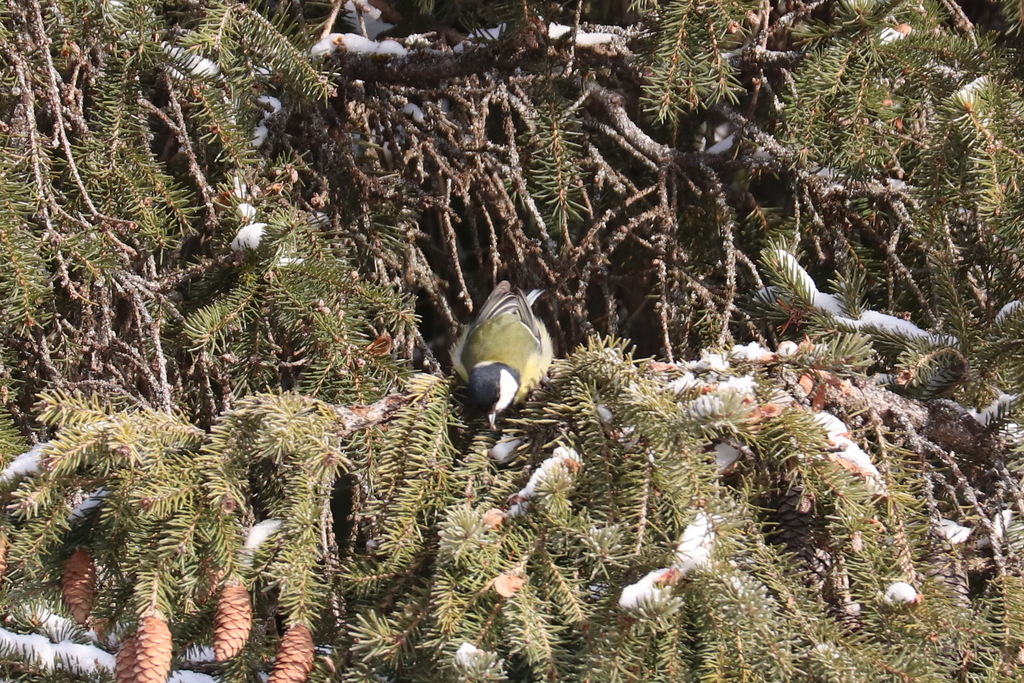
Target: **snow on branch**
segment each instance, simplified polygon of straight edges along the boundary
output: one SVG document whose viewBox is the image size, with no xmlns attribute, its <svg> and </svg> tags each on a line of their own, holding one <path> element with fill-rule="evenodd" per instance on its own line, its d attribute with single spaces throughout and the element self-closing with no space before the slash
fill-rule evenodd
<svg viewBox="0 0 1024 683">
<path fill-rule="evenodd" d="M 19 477 L 35 475 L 39 470 L 40 461 L 44 452 L 49 445 L 49 442 L 41 442 L 33 447 L 28 451 L 21 454 L 14 459 L 0 474 L 0 481 L 10 481 Z"/>
<path fill-rule="evenodd" d="M 701 510 L 696 513 L 694 521 L 686 527 L 675 550 L 676 560 L 671 566 L 651 571 L 638 581 L 623 588 L 619 600 L 619 606 L 625 610 L 637 613 L 670 613 L 678 607 L 678 602 L 672 594 L 672 586 L 682 578 L 699 569 L 708 569 L 713 566 L 711 557 L 717 538 L 714 525 L 721 522 L 721 518 Z"/>
<path fill-rule="evenodd" d="M 525 514 L 529 507 L 531 502 L 548 481 L 579 469 L 582 465 L 582 459 L 579 453 L 573 449 L 563 446 L 558 446 L 554 450 L 552 455 L 544 461 L 540 465 L 532 474 L 526 486 L 510 498 L 509 517 L 516 517 Z"/>
</svg>

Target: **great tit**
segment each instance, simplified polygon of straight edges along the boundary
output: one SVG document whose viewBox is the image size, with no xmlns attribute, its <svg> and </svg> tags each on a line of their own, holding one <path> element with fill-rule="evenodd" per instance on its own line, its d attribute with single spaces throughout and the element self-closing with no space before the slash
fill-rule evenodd
<svg viewBox="0 0 1024 683">
<path fill-rule="evenodd" d="M 507 281 L 502 281 L 495 288 L 483 304 L 477 317 L 465 330 L 453 348 L 452 357 L 455 369 L 467 386 L 470 401 L 482 411 L 487 412 L 490 425 L 494 429 L 497 415 L 515 402 L 521 401 L 543 378 L 552 360 L 553 353 L 550 336 L 545 326 L 532 312 L 532 306 L 543 290 L 535 290 L 525 293 L 518 289 L 513 290 Z"/>
</svg>

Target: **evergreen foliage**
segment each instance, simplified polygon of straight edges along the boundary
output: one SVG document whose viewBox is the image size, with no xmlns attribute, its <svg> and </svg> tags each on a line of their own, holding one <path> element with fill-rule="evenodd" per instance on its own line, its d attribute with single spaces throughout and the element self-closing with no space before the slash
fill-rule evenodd
<svg viewBox="0 0 1024 683">
<path fill-rule="evenodd" d="M 1018 395 L 1024 385 L 1024 294 L 1018 256 L 1024 227 L 1019 0 L 984 6 L 926 1 L 540 3 L 404 2 L 248 3 L 231 0 L 27 0 L 0 8 L 0 282 L 0 566 L 0 676 L 15 681 L 118 681 L 176 671 L 177 680 L 450 681 L 1017 681 L 1024 658 L 1024 495 Z M 547 382 L 490 433 L 445 373 L 449 341 L 492 284 L 500 278 L 549 291 L 537 305 L 561 351 Z"/>
</svg>

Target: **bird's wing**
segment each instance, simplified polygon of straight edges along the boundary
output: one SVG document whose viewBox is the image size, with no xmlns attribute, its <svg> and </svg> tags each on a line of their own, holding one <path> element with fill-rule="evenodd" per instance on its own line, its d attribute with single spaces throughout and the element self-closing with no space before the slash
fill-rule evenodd
<svg viewBox="0 0 1024 683">
<path fill-rule="evenodd" d="M 515 299 L 515 295 L 511 290 L 511 284 L 507 281 L 501 281 L 492 291 L 481 307 L 473 323 L 478 324 L 507 313 L 513 312 L 516 306 Z"/>
<path fill-rule="evenodd" d="M 472 327 L 477 327 L 492 319 L 508 314 L 516 314 L 536 339 L 539 345 L 541 341 L 541 333 L 538 322 L 532 310 L 532 304 L 544 290 L 533 290 L 525 294 L 520 290 L 512 290 L 510 283 L 502 280 L 494 289 L 481 307 Z"/>
<path fill-rule="evenodd" d="M 538 346 L 542 344 L 542 333 L 540 328 L 540 324 L 532 309 L 532 304 L 540 294 L 542 290 L 533 290 L 528 295 L 519 290 L 512 293 L 515 297 L 516 309 L 517 314 L 533 335 L 537 341 Z"/>
</svg>

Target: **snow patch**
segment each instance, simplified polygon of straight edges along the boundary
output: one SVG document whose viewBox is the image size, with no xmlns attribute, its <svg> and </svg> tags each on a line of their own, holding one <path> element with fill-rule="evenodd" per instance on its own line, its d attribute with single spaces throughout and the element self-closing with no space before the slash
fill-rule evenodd
<svg viewBox="0 0 1024 683">
<path fill-rule="evenodd" d="M 248 198 L 249 194 L 249 190 L 247 184 L 238 176 L 236 175 L 232 177 L 232 194 L 237 198 L 241 200 Z"/>
<path fill-rule="evenodd" d="M 330 55 L 339 50 L 355 54 L 394 56 L 407 56 L 408 50 L 397 41 L 391 40 L 378 41 L 353 33 L 331 33 L 319 41 L 310 48 L 310 55 L 314 57 Z"/>
<path fill-rule="evenodd" d="M 48 671 L 67 670 L 83 674 L 95 674 L 101 669 L 110 671 L 114 670 L 115 656 L 95 646 L 80 644 L 65 640 L 55 643 L 45 636 L 36 634 L 19 634 L 0 628 L 0 648 L 18 653 L 23 657 L 35 662 Z"/>
<path fill-rule="evenodd" d="M 877 332 L 894 334 L 908 338 L 924 338 L 936 345 L 956 346 L 960 341 L 952 335 L 934 334 L 927 332 L 911 322 L 894 316 L 870 310 L 863 311 L 857 319 L 846 317 L 842 302 L 836 295 L 820 292 L 811 277 L 799 264 L 795 257 L 784 250 L 778 249 L 773 252 L 779 259 L 785 271 L 794 276 L 800 293 L 810 293 L 812 307 L 833 317 L 838 323 L 856 329 L 867 327 Z M 770 304 L 774 299 L 772 288 L 764 288 L 755 293 L 755 298 Z M 818 175 L 827 174 L 835 169 L 820 169 Z"/>
<path fill-rule="evenodd" d="M 213 648 L 208 646 L 196 644 L 191 644 L 186 651 L 184 659 L 190 663 L 211 662 L 216 661 L 215 652 Z"/>
<path fill-rule="evenodd" d="M 1011 408 L 1015 405 L 1019 397 L 1019 394 L 1011 394 L 1002 393 L 988 406 L 980 411 L 972 410 L 968 411 L 977 422 L 983 426 L 987 426 L 994 420 L 1008 413 Z"/>
<path fill-rule="evenodd" d="M 771 355 L 771 352 L 756 341 L 753 341 L 745 345 L 736 345 L 732 347 L 729 352 L 729 357 L 733 359 L 751 361 L 758 361 L 764 358 Z"/>
<path fill-rule="evenodd" d="M 814 295 L 813 306 L 817 309 L 835 316 L 841 316 L 845 315 L 844 309 L 840 300 L 836 295 L 824 293 L 816 291 Z"/>
<path fill-rule="evenodd" d="M 180 47 L 164 42 L 162 46 L 166 54 L 181 67 L 187 70 L 193 76 L 201 78 L 213 78 L 220 75 L 220 68 L 217 63 Z"/>
<path fill-rule="evenodd" d="M 685 576 L 694 570 L 710 566 L 711 555 L 716 539 L 716 534 L 713 528 L 713 518 L 704 511 L 698 511 L 694 522 L 687 526 L 680 541 L 676 547 L 676 562 L 674 566 Z"/>
<path fill-rule="evenodd" d="M 971 81 L 963 86 L 953 94 L 953 98 L 965 105 L 972 105 L 975 101 L 977 94 L 986 88 L 989 83 L 989 78 L 986 74 Z"/>
<path fill-rule="evenodd" d="M 474 665 L 479 655 L 485 654 L 485 652 L 471 643 L 467 642 L 463 642 L 455 653 L 455 660 L 457 664 L 465 668 L 469 668 Z"/>
<path fill-rule="evenodd" d="M 994 322 L 998 324 L 1007 318 L 1015 314 L 1024 304 L 1021 300 L 1015 300 L 1007 303 L 1001 308 L 995 317 Z"/>
<path fill-rule="evenodd" d="M 730 364 L 725 354 L 705 351 L 702 355 L 700 360 L 688 363 L 692 370 L 703 371 L 710 370 L 718 372 L 725 372 L 730 368 Z"/>
<path fill-rule="evenodd" d="M 265 233 L 266 223 L 251 223 L 242 227 L 231 242 L 230 246 L 233 251 L 254 250 L 258 248 Z"/>
<path fill-rule="evenodd" d="M 993 542 L 998 543 L 1002 541 L 1006 534 L 1006 531 L 1013 522 L 1014 514 L 1013 510 L 1003 510 L 993 518 L 992 523 L 994 533 L 990 536 L 986 536 L 978 538 L 975 544 L 976 549 L 983 549 L 991 546 Z"/>
<path fill-rule="evenodd" d="M 67 618 L 57 614 L 42 606 L 34 606 L 30 612 L 30 620 L 33 625 L 38 624 L 38 630 L 52 641 L 60 641 L 63 635 L 79 631 L 79 625 Z M 85 633 L 93 642 L 97 642 L 95 631 Z"/>
<path fill-rule="evenodd" d="M 110 491 L 104 488 L 99 488 L 93 492 L 84 500 L 76 506 L 68 516 L 69 523 L 74 523 L 85 519 L 88 515 L 90 510 L 100 507 L 104 501 L 109 496 Z"/>
<path fill-rule="evenodd" d="M 792 341 L 783 341 L 778 346 L 777 352 L 780 357 L 785 358 L 795 355 L 799 349 L 799 345 Z"/>
<path fill-rule="evenodd" d="M 813 297 L 818 291 L 816 285 L 810 276 L 793 255 L 782 249 L 775 249 L 774 253 L 780 261 L 783 270 L 793 275 L 798 282 L 798 288 L 810 293 Z"/>
<path fill-rule="evenodd" d="M 623 609 L 632 611 L 641 608 L 644 603 L 659 603 L 672 595 L 670 586 L 660 584 L 663 578 L 673 570 L 669 568 L 664 568 L 651 571 L 637 582 L 623 587 L 618 603 Z"/>
<path fill-rule="evenodd" d="M 903 39 L 909 34 L 909 31 L 905 32 L 898 29 L 900 28 L 885 27 L 879 34 L 879 42 L 884 45 Z"/>
<path fill-rule="evenodd" d="M 849 429 L 845 423 L 837 417 L 827 411 L 822 410 L 813 414 L 813 418 L 825 429 L 826 433 L 830 440 L 838 436 L 849 436 Z"/>
<path fill-rule="evenodd" d="M 721 414 L 725 409 L 725 404 L 721 398 L 715 395 L 708 395 L 701 396 L 693 401 L 689 408 L 692 415 L 699 418 L 713 416 Z"/>
<path fill-rule="evenodd" d="M 269 537 L 278 532 L 283 525 L 283 521 L 279 519 L 268 519 L 254 525 L 250 530 L 244 545 L 245 550 L 254 551 L 269 539 Z"/>
<path fill-rule="evenodd" d="M 844 436 L 835 436 L 831 441 L 841 449 L 832 455 L 852 465 L 851 470 L 865 478 L 865 481 L 872 493 L 883 493 L 884 489 L 881 485 L 881 475 L 871 460 L 870 456 L 857 444 L 849 438 Z"/>
<path fill-rule="evenodd" d="M 781 292 L 780 288 L 775 286 L 767 286 L 759 289 L 754 292 L 753 297 L 756 301 L 767 304 L 774 303 L 778 298 Z"/>
<path fill-rule="evenodd" d="M 599 45 L 610 44 L 616 41 L 616 35 L 604 32 L 589 32 L 579 31 L 576 36 L 576 45 L 582 47 L 591 47 Z"/>
<path fill-rule="evenodd" d="M 653 570 L 638 581 L 623 588 L 619 600 L 619 607 L 629 611 L 638 611 L 646 604 L 656 604 L 663 603 L 672 596 L 670 583 L 694 570 L 711 567 L 711 555 L 717 537 L 712 525 L 721 520 L 703 511 L 698 511 L 693 523 L 687 526 L 676 548 L 676 560 L 670 567 Z"/>
<path fill-rule="evenodd" d="M 497 26 L 492 28 L 478 29 L 473 30 L 470 35 L 475 40 L 484 42 L 497 40 L 504 31 L 506 27 L 506 23 L 502 23 Z"/>
<path fill-rule="evenodd" d="M 725 473 L 734 463 L 738 461 L 742 454 L 741 450 L 734 445 L 726 442 L 722 442 L 714 445 L 715 458 L 719 473 Z"/>
<path fill-rule="evenodd" d="M 269 95 L 261 95 L 257 97 L 257 102 L 271 109 L 266 113 L 265 117 L 278 113 L 282 108 L 282 104 L 280 99 Z"/>
<path fill-rule="evenodd" d="M 570 471 L 582 465 L 582 459 L 578 452 L 571 448 L 563 446 L 558 446 L 554 450 L 552 455 L 543 462 L 532 474 L 525 487 L 510 499 L 516 502 L 509 508 L 509 517 L 516 517 L 525 514 L 530 502 L 536 495 L 539 487 L 557 472 Z"/>
<path fill-rule="evenodd" d="M 746 375 L 741 377 L 731 377 L 718 383 L 716 390 L 719 393 L 732 392 L 748 398 L 755 398 L 756 383 L 752 375 Z"/>
<path fill-rule="evenodd" d="M 885 601 L 890 604 L 915 604 L 920 601 L 920 596 L 916 589 L 909 583 L 902 581 L 897 581 L 890 584 L 886 590 L 884 596 Z"/>
<path fill-rule="evenodd" d="M 488 456 L 493 460 L 499 464 L 506 464 L 511 460 L 523 440 L 509 437 L 503 437 L 488 450 Z"/>
<path fill-rule="evenodd" d="M 410 115 L 416 123 L 423 123 L 425 119 L 423 110 L 417 105 L 410 102 L 403 107 L 403 113 Z"/>
<path fill-rule="evenodd" d="M 38 473 L 43 453 L 50 444 L 50 442 L 41 442 L 15 458 L 0 474 L 0 481 L 9 481 L 22 476 L 31 476 Z"/>
<path fill-rule="evenodd" d="M 346 11 L 354 17 L 356 25 L 358 26 L 361 18 L 362 24 L 365 28 L 367 36 L 371 38 L 375 38 L 381 33 L 396 26 L 381 20 L 382 13 L 380 9 L 374 7 L 368 3 L 360 2 L 357 4 L 352 0 L 348 0 L 344 6 Z"/>
<path fill-rule="evenodd" d="M 735 134 L 731 134 L 704 150 L 706 154 L 715 155 L 721 155 L 728 152 L 734 148 L 736 140 Z"/>
<path fill-rule="evenodd" d="M 666 390 L 675 393 L 683 393 L 693 388 L 704 386 L 704 382 L 696 378 L 691 372 L 687 371 L 680 377 L 670 382 L 666 386 Z"/>
<path fill-rule="evenodd" d="M 216 679 L 210 675 L 186 670 L 179 670 L 171 673 L 166 683 L 215 683 Z"/>
<path fill-rule="evenodd" d="M 243 220 L 250 221 L 256 216 L 257 210 L 255 206 L 246 202 L 242 202 L 236 207 Z"/>
<path fill-rule="evenodd" d="M 951 544 L 961 544 L 967 541 L 973 529 L 961 525 L 953 520 L 942 518 L 933 528 L 936 534 L 947 541 Z"/>
<path fill-rule="evenodd" d="M 408 50 L 398 42 L 394 40 L 385 40 L 378 43 L 374 54 L 390 56 L 405 56 L 408 54 Z"/>
<path fill-rule="evenodd" d="M 813 418 L 823 427 L 830 443 L 838 449 L 834 452 L 828 453 L 827 457 L 862 478 L 866 486 L 871 493 L 882 495 L 886 493 L 886 489 L 880 473 L 868 454 L 857 443 L 852 440 L 849 429 L 843 421 L 826 411 L 820 411 L 813 414 Z"/>
<path fill-rule="evenodd" d="M 869 310 L 862 313 L 858 320 L 861 325 L 873 328 L 880 331 L 887 332 L 910 338 L 916 338 L 928 336 L 927 332 L 911 322 L 894 316 Z"/>
<path fill-rule="evenodd" d="M 549 38 L 556 40 L 571 32 L 571 27 L 553 22 L 549 24 Z"/>
<path fill-rule="evenodd" d="M 252 137 L 250 142 L 253 147 L 257 148 L 261 147 L 269 136 L 269 131 L 266 125 L 260 122 L 254 129 Z"/>
</svg>

